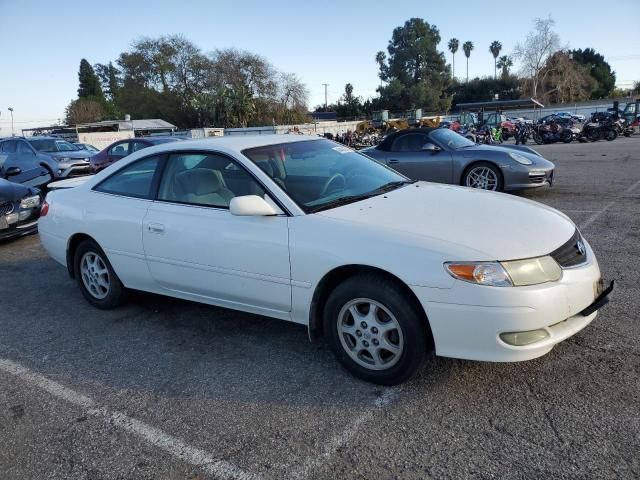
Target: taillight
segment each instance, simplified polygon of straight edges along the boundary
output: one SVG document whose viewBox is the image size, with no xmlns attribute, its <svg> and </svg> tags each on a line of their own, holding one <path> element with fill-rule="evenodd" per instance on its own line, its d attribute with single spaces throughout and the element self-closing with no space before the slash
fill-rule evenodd
<svg viewBox="0 0 640 480">
<path fill-rule="evenodd" d="M 49 205 L 47 201 L 45 200 L 41 206 L 40 215 L 42 217 L 46 216 L 49 210 Z"/>
</svg>

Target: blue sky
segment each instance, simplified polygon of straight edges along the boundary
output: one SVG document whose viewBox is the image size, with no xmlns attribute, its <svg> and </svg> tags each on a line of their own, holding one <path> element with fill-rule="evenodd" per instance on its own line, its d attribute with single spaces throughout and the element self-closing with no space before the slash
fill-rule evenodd
<svg viewBox="0 0 640 480">
<path fill-rule="evenodd" d="M 637 46 L 637 26 L 640 22 L 640 0 L 582 0 L 578 2 L 538 2 L 534 4 L 511 3 L 508 8 L 496 8 L 496 3 L 411 0 L 390 3 L 367 0 L 307 2 L 303 1 L 164 1 L 60 1 L 0 0 L 0 137 L 10 133 L 9 105 L 14 108 L 16 131 L 27 126 L 48 124 L 63 116 L 65 106 L 76 96 L 78 67 L 81 58 L 87 58 L 93 64 L 115 60 L 137 37 L 179 33 L 184 35 L 206 52 L 218 48 L 236 47 L 261 54 L 280 70 L 298 74 L 310 91 L 310 107 L 324 102 L 324 83 L 328 83 L 329 103 L 342 94 L 345 83 L 352 82 L 357 96 L 372 97 L 379 82 L 374 57 L 377 51 L 385 49 L 393 29 L 412 17 L 421 17 L 439 28 L 442 39 L 440 49 L 446 52 L 446 41 L 454 36 L 462 42 L 470 39 L 476 45 L 469 62 L 469 77 L 493 74 L 493 60 L 487 48 L 492 40 L 499 40 L 503 45 L 503 54 L 509 54 L 532 27 L 533 16 L 553 16 L 562 44 L 574 48 L 592 47 L 604 54 L 617 73 L 618 82 L 627 86 L 634 80 L 640 80 L 640 52 Z M 464 74 L 464 55 L 460 51 L 456 57 L 456 76 Z"/>
</svg>

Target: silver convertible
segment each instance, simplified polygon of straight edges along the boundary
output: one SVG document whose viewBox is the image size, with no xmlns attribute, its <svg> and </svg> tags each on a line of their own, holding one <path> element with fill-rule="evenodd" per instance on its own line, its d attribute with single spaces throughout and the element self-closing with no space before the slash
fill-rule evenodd
<svg viewBox="0 0 640 480">
<path fill-rule="evenodd" d="M 383 163 L 413 179 L 458 185 L 496 191 L 504 191 L 551 186 L 555 165 L 530 148 L 512 145 L 479 145 L 448 129 L 440 128 L 435 129 L 422 128 L 402 130 L 388 135 L 379 145 L 362 150 L 361 152 Z"/>
</svg>

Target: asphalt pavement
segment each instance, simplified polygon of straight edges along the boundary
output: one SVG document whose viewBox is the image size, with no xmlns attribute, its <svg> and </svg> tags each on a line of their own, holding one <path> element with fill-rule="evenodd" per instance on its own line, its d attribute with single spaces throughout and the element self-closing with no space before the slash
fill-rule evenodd
<svg viewBox="0 0 640 480">
<path fill-rule="evenodd" d="M 124 307 L 108 312 L 91 308 L 63 267 L 47 257 L 36 235 L 0 244 L 0 479 L 207 479 L 211 478 L 316 479 L 489 479 L 640 478 L 640 138 L 604 142 L 534 147 L 557 165 L 554 187 L 520 195 L 562 210 L 575 221 L 596 252 L 604 277 L 618 282 L 614 297 L 592 324 L 539 359 L 514 365 L 430 358 L 416 379 L 400 387 L 385 388 L 359 381 L 344 371 L 324 344 L 309 344 L 305 327 L 273 319 L 137 292 Z"/>
</svg>

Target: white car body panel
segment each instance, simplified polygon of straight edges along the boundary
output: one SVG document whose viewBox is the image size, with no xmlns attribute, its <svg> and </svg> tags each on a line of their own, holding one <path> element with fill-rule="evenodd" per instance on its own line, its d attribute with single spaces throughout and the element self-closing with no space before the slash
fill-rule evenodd
<svg viewBox="0 0 640 480">
<path fill-rule="evenodd" d="M 308 324 L 313 295 L 322 278 L 336 268 L 348 265 L 363 265 L 380 269 L 397 277 L 412 290 L 423 307 L 430 324 L 438 355 L 480 360 L 515 361 L 531 359 L 547 353 L 555 344 L 589 324 L 595 316 L 576 315 L 593 302 L 600 271 L 591 247 L 587 245 L 587 264 L 564 270 L 560 281 L 524 287 L 485 287 L 456 280 L 443 269 L 444 261 L 510 260 L 546 255 L 570 239 L 576 227 L 566 216 L 549 207 L 517 197 L 447 185 L 419 182 L 372 198 L 307 216 L 266 174 L 240 153 L 244 148 L 309 139 L 301 136 L 271 136 L 267 137 L 235 137 L 166 144 L 137 152 L 73 187 L 48 193 L 49 214 L 39 220 L 39 231 L 43 245 L 54 259 L 66 266 L 67 250 L 71 236 L 80 233 L 91 236 L 102 246 L 120 279 L 128 287 Z M 230 155 L 255 175 L 288 214 L 266 217 L 236 217 L 227 210 L 136 199 L 92 191 L 93 186 L 128 163 L 159 152 L 178 150 L 216 151 Z M 511 347 L 500 340 L 499 333 L 547 328 L 551 337 L 528 347 Z"/>
</svg>

